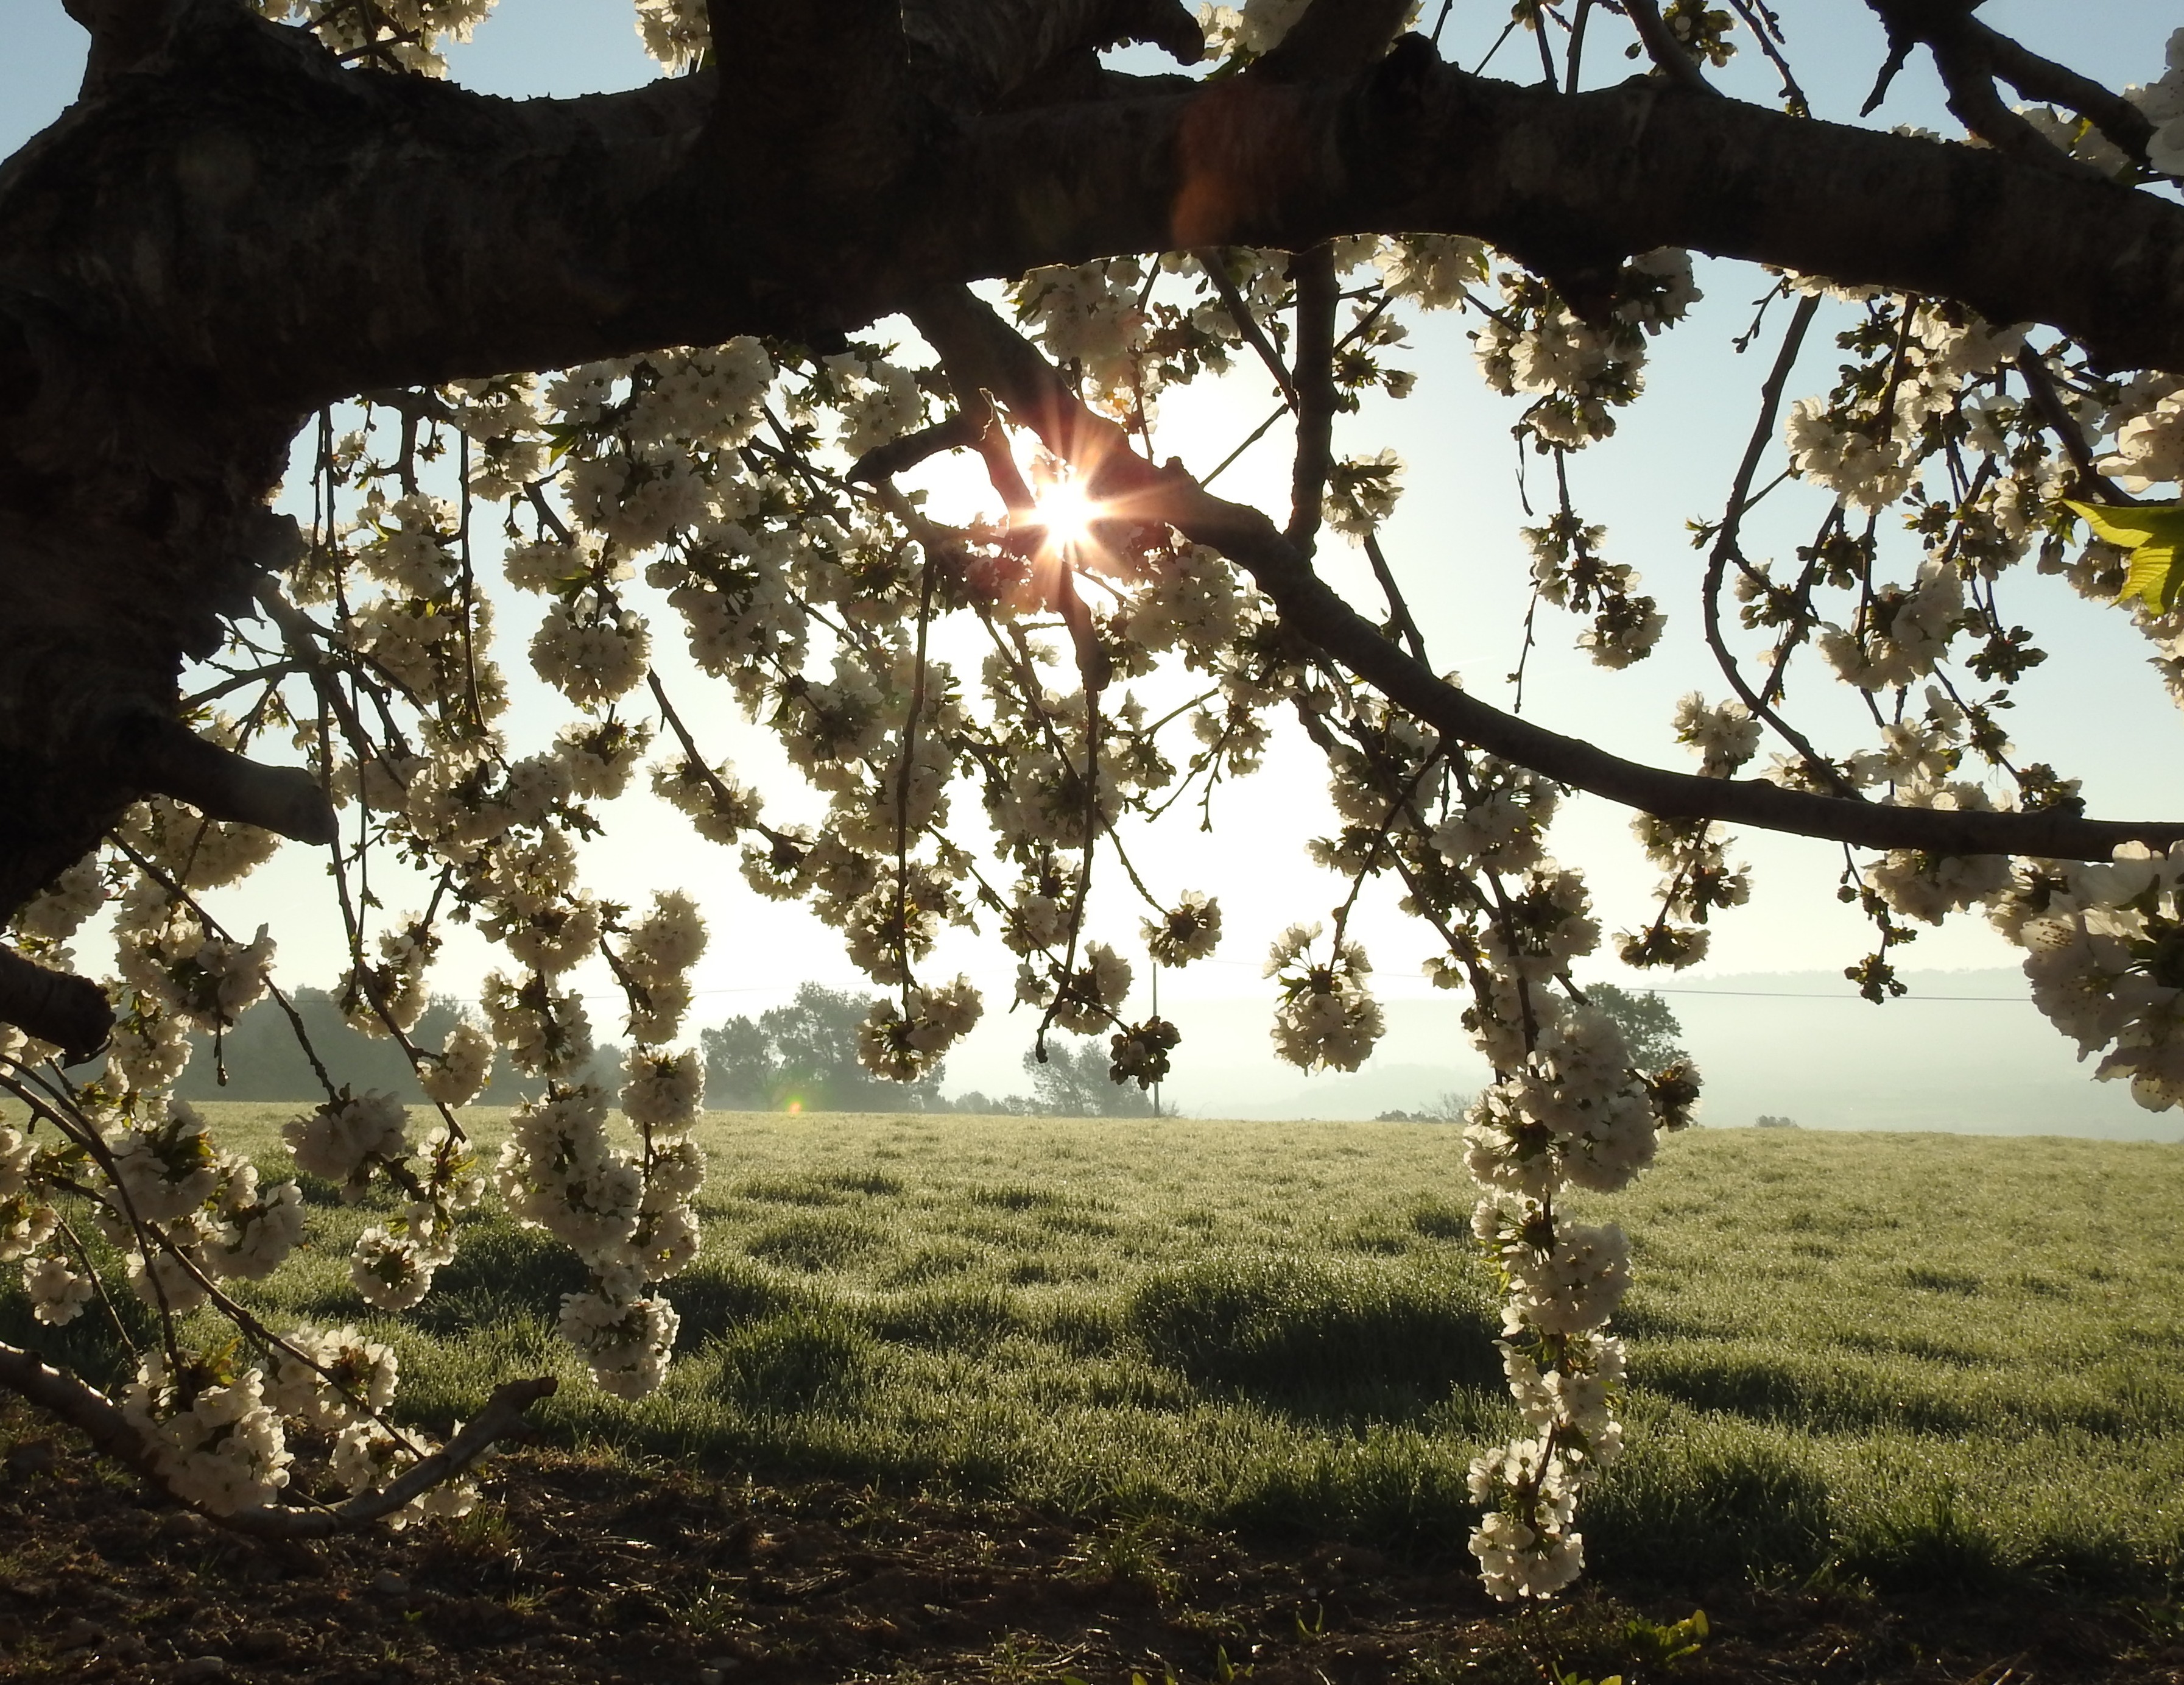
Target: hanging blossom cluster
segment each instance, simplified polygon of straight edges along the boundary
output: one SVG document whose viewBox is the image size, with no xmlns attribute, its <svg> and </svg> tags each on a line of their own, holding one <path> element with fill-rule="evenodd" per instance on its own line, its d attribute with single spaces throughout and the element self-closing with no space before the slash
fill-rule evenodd
<svg viewBox="0 0 2184 1685">
<path fill-rule="evenodd" d="M 1607 1325 L 1632 1276 L 1621 1232 L 1572 1221 L 1560 1208 L 1565 1188 L 1618 1191 L 1653 1160 L 1658 1132 L 1691 1123 L 1698 1096 L 1698 1074 L 1685 1063 L 1649 1072 L 1635 1068 L 1619 1029 L 1567 984 L 1571 970 L 1597 949 L 1602 935 L 1581 878 L 1549 856 L 1544 842 L 1558 801 L 1555 784 L 1525 769 L 1441 739 L 1368 694 L 1354 690 L 1330 709 L 1332 794 L 1343 830 L 1313 844 L 1316 857 L 1357 879 L 1391 873 L 1402 884 L 1402 907 L 1433 924 L 1446 945 L 1425 968 L 1435 983 L 1470 995 L 1462 1021 L 1496 1074 L 1467 1116 L 1468 1166 L 1485 1191 L 1473 1226 L 1505 1289 L 1502 1353 L 1508 1381 L 1528 1426 L 1524 1437 L 1476 1459 L 1469 1478 L 1485 1515 L 1470 1541 L 1490 1590 L 1500 1599 L 1545 1599 L 1568 1585 L 1583 1569 L 1583 1537 L 1575 1523 L 1581 1490 L 1619 1451 L 1624 1354 Z M 1338 927 L 1328 944 L 1319 926 L 1292 928 L 1275 946 L 1268 968 L 1284 993 L 1274 1035 L 1279 1050 L 1300 1064 L 1354 1069 L 1381 1032 L 1381 1012 L 1364 987 L 1369 966 Z M 1685 711 L 1725 770 L 1752 750 L 1743 723 L 1693 704 Z"/>
</svg>

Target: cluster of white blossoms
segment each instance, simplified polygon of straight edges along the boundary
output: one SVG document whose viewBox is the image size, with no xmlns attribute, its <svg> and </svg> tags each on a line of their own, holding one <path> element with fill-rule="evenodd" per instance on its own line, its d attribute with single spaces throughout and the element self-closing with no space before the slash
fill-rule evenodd
<svg viewBox="0 0 2184 1685">
<path fill-rule="evenodd" d="M 1566 508 L 1546 523 L 1524 530 L 1531 554 L 1534 583 L 1541 599 L 1558 607 L 1594 615 L 1593 625 L 1576 640 L 1597 666 L 1618 670 L 1652 654 L 1666 625 L 1653 597 L 1636 592 L 1641 577 L 1627 565 L 1608 561 L 1599 553 L 1606 529 L 1582 522 Z"/>
<path fill-rule="evenodd" d="M 1346 458 L 1330 465 L 1323 500 L 1323 518 L 1330 528 L 1357 540 L 1370 535 L 1392 516 L 1401 493 L 1401 459 L 1391 449 L 1384 449 L 1368 458 Z"/>
<path fill-rule="evenodd" d="M 1700 756 L 1703 777 L 1728 778 L 1750 762 L 1758 752 L 1763 738 L 1763 726 L 1741 701 L 1730 700 L 1710 706 L 1695 691 L 1679 700 L 1672 722 L 1677 739 Z"/>
<path fill-rule="evenodd" d="M 1829 399 L 1801 399 L 1792 403 L 1784 429 L 1793 473 L 1834 493 L 1852 508 L 1876 511 L 1897 501 L 1914 488 L 1936 424 L 1961 410 L 1966 387 L 1988 381 L 2016 359 L 2026 339 L 2025 326 L 1997 327 L 1960 307 L 1911 303 L 1906 321 L 1892 301 L 1870 301 L 1876 321 L 1892 332 L 1874 349 L 1885 352 L 1884 374 L 1877 393 L 1866 381 L 1847 380 Z M 1811 277 L 1791 276 L 1788 283 L 1802 293 L 1822 291 L 1825 284 Z"/>
<path fill-rule="evenodd" d="M 951 983 L 936 986 L 911 985 L 902 1007 L 887 996 L 876 1001 L 860 1029 L 857 1050 L 860 1063 L 875 1074 L 898 1081 L 914 1081 L 933 1069 L 950 1047 L 974 1028 L 983 1012 L 982 998 L 967 977 L 960 975 Z"/>
<path fill-rule="evenodd" d="M 1012 291 L 1018 319 L 1034 330 L 1048 354 L 1057 363 L 1078 366 L 1091 386 L 1094 401 L 1112 412 L 1127 416 L 1147 399 L 1140 349 L 1150 318 L 1139 302 L 1145 272 L 1135 259 L 1120 259 L 1070 267 L 1044 268 L 1032 271 Z"/>
<path fill-rule="evenodd" d="M 1619 1029 L 1597 1008 L 1568 1003 L 1546 988 L 1500 990 L 1507 1016 L 1496 1022 L 1481 1013 L 1476 1038 L 1500 1073 L 1469 1110 L 1465 1135 L 1472 1173 L 1487 1191 L 1474 1213 L 1474 1233 L 1501 1273 L 1505 1292 L 1502 1351 L 1507 1378 L 1529 1431 L 1524 1437 L 1475 1459 L 1469 1471 L 1473 1495 L 1487 1510 L 1471 1541 L 1490 1592 L 1504 1599 L 1552 1597 L 1583 1571 L 1583 1536 L 1574 1525 L 1581 1488 L 1620 1452 L 1624 1347 L 1606 1327 L 1632 1280 L 1627 1246 L 1619 1229 L 1573 1223 L 1558 1211 L 1557 1197 L 1567 1185 L 1607 1193 L 1622 1189 L 1653 1159 L 1658 1130 L 1688 1124 L 1696 1092 L 1696 1074 L 1681 1065 L 1649 1074 L 1634 1069 Z"/>
<path fill-rule="evenodd" d="M 143 1436 L 161 1477 L 176 1497 L 220 1515 L 270 1504 L 288 1481 L 291 1457 L 279 1415 L 263 1397 L 263 1373 L 254 1368 L 236 1372 L 216 1362 L 171 1365 L 164 1354 L 154 1352 L 142 1361 L 122 1403 L 125 1414 Z"/>
<path fill-rule="evenodd" d="M 80 1271 L 66 1254 L 42 1253 L 59 1226 L 59 1213 L 40 1188 L 42 1151 L 35 1141 L 11 1126 L 0 1124 L 0 1264 L 21 1261 L 21 1278 L 37 1321 L 56 1326 L 71 1321 L 92 1296 L 96 1286 L 87 1272 Z"/>
<path fill-rule="evenodd" d="M 2080 1048 L 2081 1058 L 2100 1053 L 2098 1077 L 2129 1081 L 2134 1100 L 2151 1111 L 2184 1104 L 2184 843 L 2164 853 L 2127 843 L 2109 862 L 2030 862 L 2004 874 L 2004 884 L 1986 892 L 1995 927 L 2029 952 L 2024 966 L 2036 1007 Z"/>
<path fill-rule="evenodd" d="M 159 1115 L 112 1118 L 101 1142 L 112 1177 L 93 1215 L 108 1240 L 123 1251 L 131 1286 L 146 1303 L 171 1314 L 203 1305 L 220 1278 L 264 1279 L 283 1263 L 303 1238 L 304 1216 L 300 1190 L 292 1180 L 261 1187 L 257 1169 L 246 1159 L 218 1150 L 202 1117 L 185 1102 L 169 1099 Z"/>
<path fill-rule="evenodd" d="M 1614 410 L 1631 404 L 1642 389 L 1646 339 L 1683 319 L 1702 294 L 1694 283 L 1688 253 L 1665 248 L 1638 255 L 1624 267 L 1606 323 L 1598 326 L 1581 319 L 1546 283 L 1520 270 L 1505 271 L 1500 277 L 1502 307 L 1487 315 L 1478 334 L 1474 357 L 1490 387 L 1505 395 L 1533 396 L 1521 426 L 1542 448 L 1577 449 L 1615 432 Z"/>
<path fill-rule="evenodd" d="M 408 1110 L 389 1097 L 375 1092 L 353 1098 L 345 1091 L 283 1128 L 298 1169 L 337 1184 L 345 1201 L 362 1198 L 375 1180 L 383 1178 L 406 1196 L 402 1209 L 383 1223 L 369 1225 L 359 1236 L 351 1257 L 350 1281 L 365 1302 L 384 1310 L 406 1309 L 423 1300 L 436 1273 L 454 1258 L 456 1219 L 482 1198 L 485 1184 L 460 1135 L 450 1126 L 437 1127 L 415 1148 L 408 1140 Z"/>
<path fill-rule="evenodd" d="M 434 77 L 445 75 L 448 64 L 441 49 L 445 41 L 468 42 L 476 26 L 491 13 L 495 0 L 255 0 L 259 13 L 276 22 L 294 22 L 313 29 L 329 48 L 343 57 Z"/>
<path fill-rule="evenodd" d="M 1141 935 L 1156 963 L 1177 968 L 1212 953 L 1220 940 L 1223 918 L 1217 901 L 1201 891 L 1186 890 L 1174 907 L 1156 918 L 1141 919 Z"/>
<path fill-rule="evenodd" d="M 1363 981 L 1373 969 L 1362 946 L 1337 937 L 1324 961 L 1313 958 L 1312 951 L 1323 932 L 1318 923 L 1290 926 L 1272 946 L 1263 974 L 1276 980 L 1280 995 L 1272 1033 L 1278 1055 L 1302 1068 L 1354 1071 L 1365 1061 L 1385 1030 L 1384 1013 Z"/>
</svg>

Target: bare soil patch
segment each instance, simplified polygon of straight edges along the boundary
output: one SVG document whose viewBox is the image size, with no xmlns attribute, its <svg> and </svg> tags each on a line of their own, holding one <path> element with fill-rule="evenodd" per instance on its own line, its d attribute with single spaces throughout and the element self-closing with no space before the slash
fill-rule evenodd
<svg viewBox="0 0 2184 1685">
<path fill-rule="evenodd" d="M 76 1442 L 12 1406 L 0 1409 L 0 1672 L 20 1680 L 309 1682 L 309 1685 L 493 1685 L 537 1680 L 769 1685 L 875 1679 L 1129 1685 L 1130 1677 L 1261 1685 L 1368 1685 L 1538 1680 L 1508 1615 L 1484 1597 L 1462 1561 L 1421 1567 L 1348 1544 L 1257 1540 L 888 1494 L 824 1482 L 777 1488 L 660 1465 L 631 1467 L 532 1447 L 488 1465 L 486 1504 L 465 1521 L 302 1546 L 266 1546 L 220 1532 L 100 1465 Z M 1548 1623 L 1563 1664 L 1588 1678 L 1635 1669 L 1623 1628 L 1635 1615 L 1667 1622 L 1703 1605 L 1713 1635 L 1674 1676 L 1690 1682 L 1858 1681 L 1877 1685 L 2024 1685 L 2031 1681 L 2184 1685 L 2184 1626 L 2177 1607 L 2018 1588 L 2007 1594 L 1885 1596 L 1855 1587 L 1740 1586 L 1592 1586 Z"/>
</svg>

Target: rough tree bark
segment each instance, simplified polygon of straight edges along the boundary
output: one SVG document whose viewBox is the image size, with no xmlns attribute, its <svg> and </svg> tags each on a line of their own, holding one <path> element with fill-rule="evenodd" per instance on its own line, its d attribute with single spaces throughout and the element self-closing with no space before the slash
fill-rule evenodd
<svg viewBox="0 0 2184 1685">
<path fill-rule="evenodd" d="M 2051 323 L 2118 365 L 2184 368 L 2184 208 L 2093 177 L 1987 152 L 1789 118 L 1656 78 L 1573 97 L 1465 75 L 1396 27 L 1386 0 L 1318 0 L 1313 47 L 1212 83 L 1106 74 L 1094 49 L 1128 37 L 1194 56 L 1196 29 L 1170 0 L 858 0 L 816 29 L 816 10 L 717 0 L 714 70 L 610 97 L 513 102 L 338 63 L 305 33 L 263 22 L 240 0 L 67 0 L 95 42 L 82 99 L 0 170 L 0 918 L 90 848 L 131 799 L 157 790 L 309 840 L 328 835 L 332 813 L 315 790 L 188 742 L 175 721 L 181 663 L 215 646 L 221 616 L 248 612 L 254 579 L 296 555 L 293 526 L 264 510 L 296 430 L 317 405 L 356 393 L 770 332 L 819 343 L 961 282 L 1105 255 L 1224 243 L 1301 248 L 1340 233 L 1440 232 L 1481 236 L 1543 271 L 1580 307 L 1622 258 L 1667 243 L 1968 302 L 1992 319 Z M 1303 562 L 1282 601 L 1301 628 L 1448 729 L 1487 725 L 1357 638 Z M 83 1052 L 103 1034 L 104 1005 L 91 985 L 50 978 L 0 960 L 0 1016 Z M 1771 808 L 1744 817 L 1809 830 L 1820 821 Z M 2017 851 L 2076 851 L 2003 827 Z"/>
</svg>

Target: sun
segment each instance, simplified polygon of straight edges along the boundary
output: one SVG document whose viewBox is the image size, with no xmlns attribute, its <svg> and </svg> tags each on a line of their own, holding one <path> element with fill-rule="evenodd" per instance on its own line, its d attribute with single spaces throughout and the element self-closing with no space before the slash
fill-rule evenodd
<svg viewBox="0 0 2184 1685">
<path fill-rule="evenodd" d="M 1043 549 L 1066 554 L 1086 549 L 1093 544 L 1092 526 L 1102 515 L 1099 503 L 1087 496 L 1078 482 L 1058 479 L 1042 488 L 1036 502 L 1036 516 L 1044 531 Z"/>
</svg>

